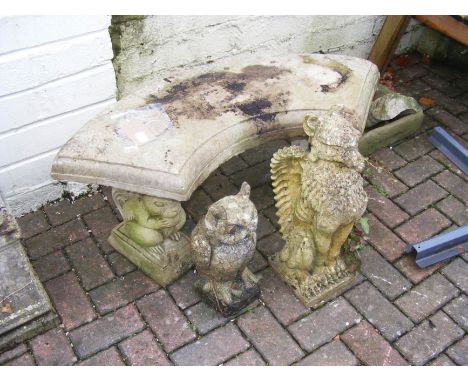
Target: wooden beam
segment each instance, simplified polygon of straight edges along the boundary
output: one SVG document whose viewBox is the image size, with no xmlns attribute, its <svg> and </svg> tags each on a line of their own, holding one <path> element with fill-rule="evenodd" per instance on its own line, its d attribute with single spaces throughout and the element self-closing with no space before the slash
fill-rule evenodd
<svg viewBox="0 0 468 382">
<path fill-rule="evenodd" d="M 373 46 L 368 58 L 372 62 L 377 65 L 380 71 L 384 71 L 397 47 L 402 35 L 403 35 L 410 20 L 410 16 L 387 16 L 380 32 Z"/>
<path fill-rule="evenodd" d="M 436 30 L 466 46 L 468 46 L 468 26 L 461 22 L 450 16 L 429 16 L 419 15 L 415 18 L 420 21 L 429 27 Z"/>
</svg>

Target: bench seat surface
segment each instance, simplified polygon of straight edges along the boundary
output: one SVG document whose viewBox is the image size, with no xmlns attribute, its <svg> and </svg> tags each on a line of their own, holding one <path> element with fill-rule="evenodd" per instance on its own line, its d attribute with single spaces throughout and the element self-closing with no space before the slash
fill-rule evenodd
<svg viewBox="0 0 468 382">
<path fill-rule="evenodd" d="M 171 83 L 157 93 L 142 97 L 130 96 L 117 102 L 82 127 L 60 150 L 52 166 L 52 177 L 59 180 L 106 185 L 130 191 L 182 201 L 189 199 L 193 191 L 221 164 L 235 155 L 266 141 L 286 137 L 303 136 L 302 121 L 306 114 L 324 112 L 334 105 L 342 105 L 355 113 L 359 126 L 363 131 L 369 107 L 379 76 L 376 66 L 367 60 L 353 57 L 334 55 L 289 55 L 227 68 Z"/>
</svg>

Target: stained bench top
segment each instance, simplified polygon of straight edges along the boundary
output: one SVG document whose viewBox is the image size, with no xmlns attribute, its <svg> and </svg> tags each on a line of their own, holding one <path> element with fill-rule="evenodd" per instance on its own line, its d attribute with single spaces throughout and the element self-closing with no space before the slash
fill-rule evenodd
<svg viewBox="0 0 468 382">
<path fill-rule="evenodd" d="M 366 60 L 349 56 L 313 55 L 289 55 L 227 68 L 170 83 L 158 93 L 142 97 L 130 96 L 117 102 L 82 127 L 60 150 L 52 166 L 52 177 L 59 180 L 106 185 L 130 191 L 182 201 L 189 199 L 193 191 L 221 164 L 237 154 L 264 142 L 279 138 L 303 136 L 302 123 L 305 114 L 320 113 L 335 105 L 343 105 L 355 114 L 362 131 L 379 76 L 377 66 Z"/>
</svg>

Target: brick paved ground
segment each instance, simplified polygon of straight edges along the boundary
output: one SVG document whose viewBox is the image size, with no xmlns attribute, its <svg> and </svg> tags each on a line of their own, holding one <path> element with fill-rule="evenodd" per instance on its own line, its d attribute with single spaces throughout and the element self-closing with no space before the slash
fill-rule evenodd
<svg viewBox="0 0 468 382">
<path fill-rule="evenodd" d="M 419 64 L 417 57 L 411 57 L 412 64 L 404 68 L 394 65 L 394 81 L 398 91 L 418 98 L 424 95 L 437 103 L 426 111 L 423 133 L 390 148 L 381 149 L 372 156 L 370 170 L 366 171 L 369 199 L 368 213 L 370 229 L 367 248 L 362 251 L 362 277 L 358 284 L 327 304 L 315 310 L 306 309 L 268 266 L 266 258 L 281 247 L 268 171 L 268 161 L 274 151 L 289 142 L 283 141 L 270 143 L 236 157 L 226 163 L 199 188 L 185 207 L 192 218 L 185 227 L 189 230 L 212 202 L 228 194 L 235 193 L 244 179 L 253 186 L 252 197 L 260 213 L 257 251 L 251 268 L 261 276 L 262 299 L 256 307 L 234 320 L 228 321 L 206 306 L 191 289 L 194 277 L 191 271 L 165 290 L 154 284 L 106 243 L 107 234 L 120 218 L 112 203 L 108 188 L 74 202 L 63 200 L 19 219 L 26 247 L 35 270 L 44 284 L 61 319 L 60 326 L 0 355 L 0 364 L 15 365 L 275 365 L 467 365 L 468 296 L 468 255 L 421 270 L 415 266 L 413 257 L 401 256 L 406 243 L 422 240 L 466 223 L 468 192 L 465 176 L 427 141 L 425 134 L 438 124 L 444 126 L 466 146 L 468 138 L 468 83 L 466 74 L 439 64 Z"/>
</svg>

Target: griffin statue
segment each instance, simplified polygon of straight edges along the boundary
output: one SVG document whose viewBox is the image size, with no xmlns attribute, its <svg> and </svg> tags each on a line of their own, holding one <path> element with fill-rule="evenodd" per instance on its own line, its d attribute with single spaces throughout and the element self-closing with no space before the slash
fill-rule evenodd
<svg viewBox="0 0 468 382">
<path fill-rule="evenodd" d="M 285 147 L 274 154 L 271 163 L 271 175 L 281 233 L 286 242 L 284 248 L 270 259 L 271 264 L 280 275 L 294 290 L 303 303 L 308 306 L 315 306 L 351 281 L 360 263 L 358 258 L 350 253 L 342 253 L 341 249 L 356 222 L 366 210 L 367 196 L 363 188 L 363 180 L 360 174 L 364 168 L 364 159 L 358 151 L 358 141 L 361 133 L 352 114 L 347 112 L 341 107 L 336 107 L 317 116 L 306 116 L 303 126 L 310 145 L 309 152 L 298 146 Z"/>
</svg>

